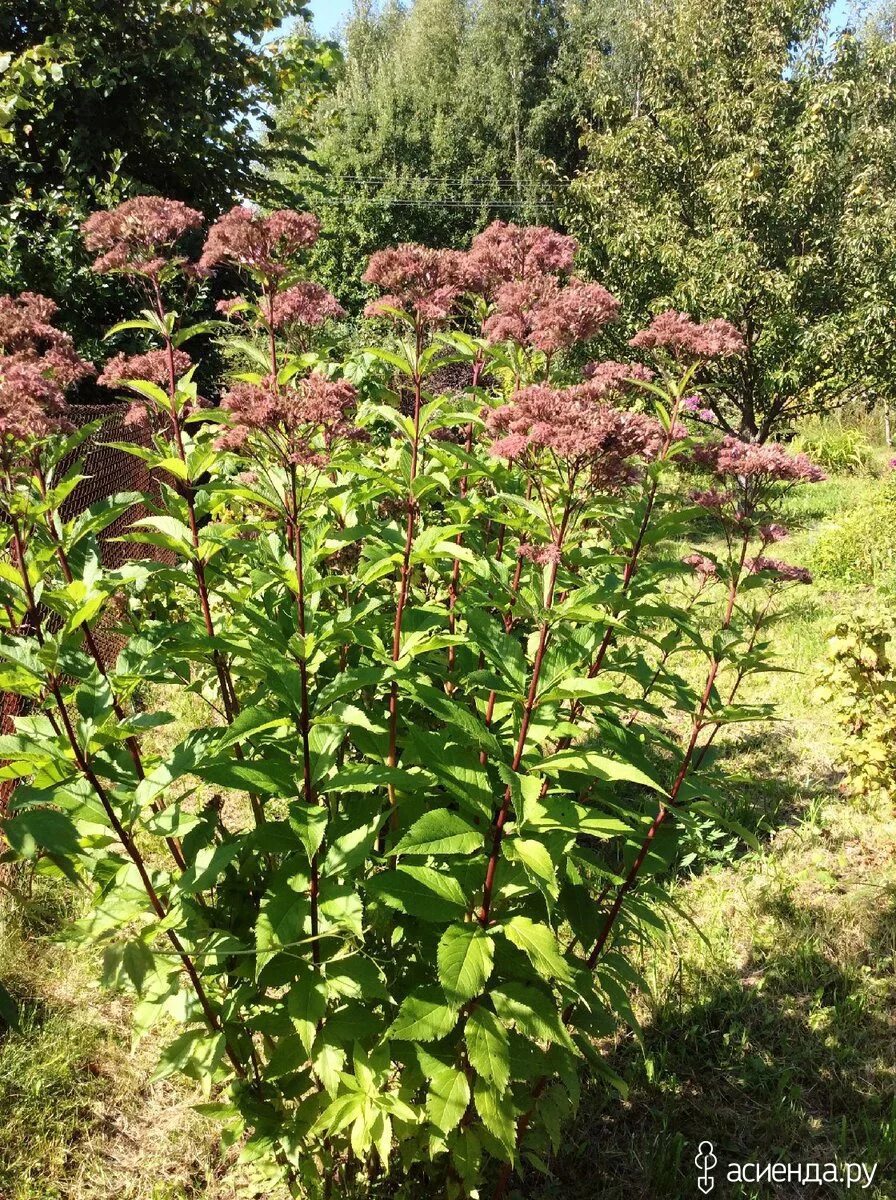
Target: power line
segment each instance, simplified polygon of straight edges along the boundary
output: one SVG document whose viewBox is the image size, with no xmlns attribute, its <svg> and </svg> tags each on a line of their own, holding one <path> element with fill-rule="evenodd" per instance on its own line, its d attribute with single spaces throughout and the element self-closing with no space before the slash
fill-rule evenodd
<svg viewBox="0 0 896 1200">
<path fill-rule="evenodd" d="M 397 177 L 393 176 L 385 177 L 325 174 L 293 177 L 297 183 L 312 183 L 324 185 L 329 182 L 370 184 L 374 185 L 397 184 L 406 185 L 416 183 L 450 183 L 464 185 L 486 184 L 501 189 L 511 189 L 520 187 L 551 188 L 567 188 L 571 186 L 572 180 L 516 179 L 508 177 L 421 176 Z"/>
</svg>

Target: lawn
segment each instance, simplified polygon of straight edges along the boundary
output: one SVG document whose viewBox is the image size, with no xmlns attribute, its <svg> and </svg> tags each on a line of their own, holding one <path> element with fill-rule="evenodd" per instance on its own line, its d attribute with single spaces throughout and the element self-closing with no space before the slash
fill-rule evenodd
<svg viewBox="0 0 896 1200">
<path fill-rule="evenodd" d="M 733 735 L 726 746 L 734 810 L 759 836 L 759 849 L 746 851 L 727 836 L 712 844 L 708 868 L 676 881 L 677 901 L 692 922 L 680 921 L 674 941 L 646 952 L 641 966 L 654 987 L 641 1001 L 642 1041 L 626 1034 L 608 1049 L 613 1067 L 629 1086 L 623 1101 L 602 1087 L 586 1087 L 577 1121 L 547 1180 L 530 1173 L 521 1184 L 526 1200 L 604 1200 L 695 1196 L 697 1143 L 711 1139 L 721 1164 L 846 1161 L 879 1164 L 867 1197 L 896 1198 L 896 816 L 890 806 L 863 806 L 840 792 L 831 713 L 813 696 L 814 674 L 834 615 L 886 599 L 872 587 L 840 589 L 820 583 L 791 593 L 786 618 L 777 629 L 781 659 L 792 672 L 764 678 L 762 687 L 780 708 L 777 725 Z M 23 1003 L 21 1029 L 0 1041 L 0 1198 L 11 1200 L 234 1200 L 260 1194 L 193 1105 L 203 1100 L 178 1083 L 152 1080 L 153 1037 L 131 1048 L 124 1003 L 94 986 L 95 968 L 57 939 L 65 917 L 59 891 L 39 883 L 29 897 L 7 896 L 0 935 L 0 974 Z M 877 483 L 848 476 L 808 489 L 793 517 L 798 530 L 787 551 L 793 561 L 805 559 L 819 526 L 850 509 Z M 807 1194 L 796 1183 L 721 1186 L 721 1194 L 786 1197 Z M 827 1184 L 810 1195 L 840 1196 L 857 1192 Z"/>
</svg>

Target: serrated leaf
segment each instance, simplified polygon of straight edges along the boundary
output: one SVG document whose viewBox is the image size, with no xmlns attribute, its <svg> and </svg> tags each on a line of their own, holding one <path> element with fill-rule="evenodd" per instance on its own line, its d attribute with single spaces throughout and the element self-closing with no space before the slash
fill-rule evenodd
<svg viewBox="0 0 896 1200">
<path fill-rule="evenodd" d="M 509 1082 L 510 1074 L 510 1056 L 507 1032 L 493 1012 L 479 1004 L 471 1012 L 466 1022 L 465 1033 L 468 1057 L 471 1065 L 478 1075 L 491 1082 L 499 1092 L 504 1092 Z"/>
<path fill-rule="evenodd" d="M 437 855 L 469 855 L 483 847 L 483 835 L 460 816 L 446 809 L 436 809 L 426 813 L 416 821 L 404 835 L 394 849 L 394 854 Z"/>
<path fill-rule="evenodd" d="M 456 1025 L 458 1014 L 457 1008 L 446 1003 L 443 996 L 434 990 L 425 990 L 408 996 L 403 1000 L 396 1018 L 389 1030 L 387 1036 L 395 1040 L 427 1042 L 437 1040 L 447 1035 Z"/>
<path fill-rule="evenodd" d="M 467 909 L 467 901 L 460 884 L 455 878 L 432 867 L 403 864 L 396 868 L 381 872 L 366 880 L 363 885 L 368 894 L 374 896 L 389 907 L 424 920 L 442 923 L 453 920 Z"/>
<path fill-rule="evenodd" d="M 508 1160 L 512 1160 L 515 1154 L 516 1136 L 516 1126 L 512 1106 L 508 1104 L 505 1095 L 493 1087 L 484 1079 L 480 1077 L 474 1083 L 474 1104 L 485 1127 L 497 1140 L 506 1153 Z"/>
<path fill-rule="evenodd" d="M 524 916 L 515 916 L 499 927 L 509 941 L 526 954 L 538 974 L 548 982 L 556 981 L 566 984 L 572 984 L 572 973 L 569 965 L 561 954 L 554 932 L 548 925 L 538 923 Z"/>
<path fill-rule="evenodd" d="M 462 925 L 451 926 L 444 932 L 438 946 L 437 959 L 439 980 L 449 1002 L 461 1004 L 479 994 L 492 971 L 494 958 L 494 942 L 479 924 L 470 922 Z"/>
<path fill-rule="evenodd" d="M 429 1119 L 442 1133 L 447 1134 L 459 1124 L 469 1104 L 470 1098 L 470 1087 L 464 1071 L 451 1066 L 446 1066 L 432 1074 L 426 1102 L 426 1112 Z"/>
</svg>

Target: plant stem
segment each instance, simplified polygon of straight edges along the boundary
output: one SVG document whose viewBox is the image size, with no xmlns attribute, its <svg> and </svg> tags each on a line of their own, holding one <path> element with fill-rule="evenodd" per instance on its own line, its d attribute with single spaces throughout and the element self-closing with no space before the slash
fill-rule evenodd
<svg viewBox="0 0 896 1200">
<path fill-rule="evenodd" d="M 529 687 L 524 701 L 521 721 L 511 768 L 514 773 L 519 772 L 534 709 L 536 705 L 541 672 L 550 632 L 550 624 L 546 616 L 541 623 L 537 648 L 533 661 Z M 487 927 L 490 917 L 495 880 L 506 825 L 511 808 L 512 790 L 508 783 L 501 804 L 493 824 L 492 844 L 487 866 L 481 905 L 478 914 L 480 924 Z M 555 545 L 557 553 L 550 564 L 545 596 L 545 609 L 549 612 L 553 604 L 560 556 L 568 525 L 572 502 L 570 496 L 566 502 L 563 517 L 556 535 Z"/>
<path fill-rule="evenodd" d="M 302 743 L 304 796 L 307 804 L 316 806 L 317 802 L 313 783 L 310 744 L 310 709 L 307 662 L 305 650 L 306 624 L 302 530 L 299 515 L 296 472 L 295 465 L 290 465 L 291 511 L 288 515 L 288 522 L 291 526 L 297 579 L 296 610 L 298 631 L 303 643 L 298 660 L 300 679 L 300 734 Z M 316 851 L 311 857 L 309 893 L 313 962 L 318 965 L 320 957 L 319 936 L 319 870 L 318 855 Z"/>
<path fill-rule="evenodd" d="M 415 357 L 413 371 L 414 403 L 414 418 L 406 512 L 405 539 L 400 572 L 399 591 L 393 625 L 392 660 L 395 664 L 400 658 L 403 619 L 409 593 L 410 575 L 410 560 L 416 528 L 416 514 L 417 508 L 414 492 L 414 486 L 418 471 L 420 432 L 420 415 L 422 404 L 422 377 L 420 369 L 420 361 L 423 345 L 423 327 L 418 321 L 415 338 Z M 390 686 L 388 710 L 389 716 L 387 765 L 393 769 L 397 764 L 397 743 L 399 698 L 397 681 L 393 679 Z M 387 787 L 390 810 L 389 825 L 393 838 L 398 829 L 397 799 L 394 784 L 390 782 Z"/>
</svg>

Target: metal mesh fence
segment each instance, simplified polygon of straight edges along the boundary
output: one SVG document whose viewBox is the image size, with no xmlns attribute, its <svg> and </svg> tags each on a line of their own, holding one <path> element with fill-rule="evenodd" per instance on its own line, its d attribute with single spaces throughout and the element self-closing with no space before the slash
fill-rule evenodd
<svg viewBox="0 0 896 1200">
<path fill-rule="evenodd" d="M 158 483 L 142 459 L 107 444 L 115 442 L 149 445 L 149 435 L 132 426 L 124 426 L 123 419 L 128 407 L 119 403 L 101 406 L 70 405 L 67 414 L 75 425 L 82 427 L 100 419 L 101 424 L 63 466 L 63 473 L 81 459 L 83 478 L 62 506 L 62 517 L 71 519 L 97 502 L 121 492 L 139 492 L 152 497 L 159 492 Z M 133 521 L 147 514 L 145 506 L 139 503 L 113 522 L 98 537 L 103 566 L 114 568 L 137 559 L 162 557 L 165 552 L 148 545 L 119 540 Z M 9 733 L 14 731 L 14 718 L 27 711 L 23 698 L 3 691 L 0 695 L 0 733 Z M 105 663 L 113 662 L 123 644 L 121 637 L 100 623 L 94 630 L 94 638 Z M 5 810 L 16 781 L 0 781 L 0 814 Z"/>
</svg>

